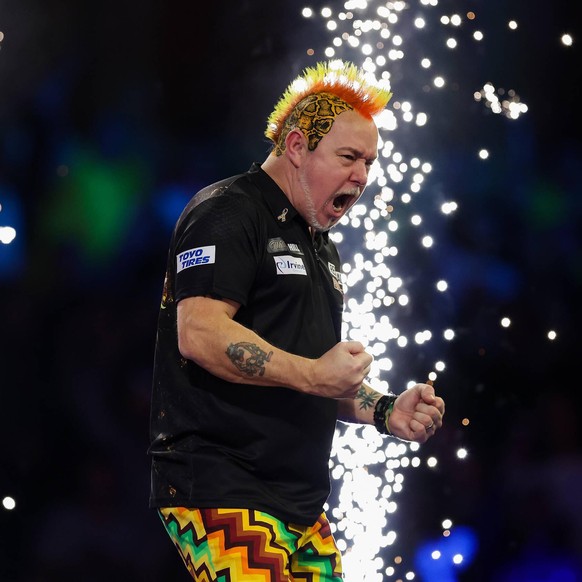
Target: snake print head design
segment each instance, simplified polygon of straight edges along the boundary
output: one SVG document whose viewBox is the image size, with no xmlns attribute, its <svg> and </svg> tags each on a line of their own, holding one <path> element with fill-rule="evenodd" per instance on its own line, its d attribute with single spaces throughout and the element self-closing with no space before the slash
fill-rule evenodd
<svg viewBox="0 0 582 582">
<path fill-rule="evenodd" d="M 338 97 L 330 93 L 318 93 L 306 97 L 295 107 L 286 120 L 280 136 L 275 148 L 275 155 L 280 156 L 285 149 L 285 141 L 288 134 L 294 128 L 300 129 L 308 141 L 308 150 L 314 151 L 322 137 L 330 131 L 336 117 L 340 114 L 354 108 Z"/>
<path fill-rule="evenodd" d="M 385 108 L 392 95 L 388 87 L 390 82 L 385 79 L 377 80 L 352 63 L 337 60 L 318 63 L 312 67 L 307 67 L 300 76 L 291 82 L 278 101 L 268 119 L 264 135 L 273 143 L 273 152 L 279 157 L 285 149 L 285 140 L 290 131 L 296 128 L 300 129 L 306 137 L 310 151 L 314 150 L 323 136 L 329 132 L 337 116 L 345 111 L 354 110 L 367 119 L 371 119 Z"/>
</svg>

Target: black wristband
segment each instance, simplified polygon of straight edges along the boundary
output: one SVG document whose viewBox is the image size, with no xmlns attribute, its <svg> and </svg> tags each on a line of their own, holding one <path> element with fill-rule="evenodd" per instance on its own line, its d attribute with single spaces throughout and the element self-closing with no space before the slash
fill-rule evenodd
<svg viewBox="0 0 582 582">
<path fill-rule="evenodd" d="M 391 433 L 388 427 L 388 419 L 392 411 L 395 402 L 398 397 L 394 394 L 390 393 L 381 397 L 380 397 L 376 403 L 373 416 L 374 424 L 377 430 L 382 434 L 391 435 Z"/>
</svg>

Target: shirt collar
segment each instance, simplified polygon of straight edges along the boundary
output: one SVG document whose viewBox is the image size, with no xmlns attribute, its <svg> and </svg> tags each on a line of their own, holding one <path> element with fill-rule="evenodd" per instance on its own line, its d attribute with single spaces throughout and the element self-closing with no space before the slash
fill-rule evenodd
<svg viewBox="0 0 582 582">
<path fill-rule="evenodd" d="M 249 171 L 249 177 L 262 194 L 265 201 L 278 222 L 283 223 L 293 220 L 296 216 L 300 218 L 297 212 L 285 194 L 272 178 L 262 169 L 258 163 L 253 163 Z"/>
</svg>

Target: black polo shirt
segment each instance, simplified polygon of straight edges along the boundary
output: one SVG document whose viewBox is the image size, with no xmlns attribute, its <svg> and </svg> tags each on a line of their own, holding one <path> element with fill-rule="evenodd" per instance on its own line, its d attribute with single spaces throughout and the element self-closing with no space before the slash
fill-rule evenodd
<svg viewBox="0 0 582 582">
<path fill-rule="evenodd" d="M 337 414 L 337 401 L 278 387 L 261 387 L 226 382 L 180 356 L 177 345 L 176 306 L 181 299 L 193 296 L 211 296 L 230 299 L 242 304 L 234 319 L 272 344 L 290 353 L 317 359 L 340 340 L 343 300 L 338 252 L 326 233 L 317 233 L 313 240 L 307 225 L 274 181 L 255 163 L 248 172 L 211 185 L 198 193 L 184 210 L 173 233 L 159 318 L 154 369 L 151 423 L 152 484 L 150 506 L 237 507 L 263 510 L 285 521 L 312 525 L 329 495 L 328 463 Z"/>
</svg>

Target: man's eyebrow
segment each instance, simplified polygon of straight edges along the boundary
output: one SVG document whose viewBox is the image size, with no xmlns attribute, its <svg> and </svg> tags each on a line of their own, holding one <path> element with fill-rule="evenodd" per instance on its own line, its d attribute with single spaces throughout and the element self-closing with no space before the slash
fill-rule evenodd
<svg viewBox="0 0 582 582">
<path fill-rule="evenodd" d="M 362 158 L 366 159 L 367 162 L 373 162 L 377 159 L 377 155 L 370 158 L 368 158 L 359 150 L 350 146 L 343 146 L 339 148 L 339 151 L 343 151 L 346 150 L 350 152 L 353 155 L 358 158 Z"/>
</svg>

